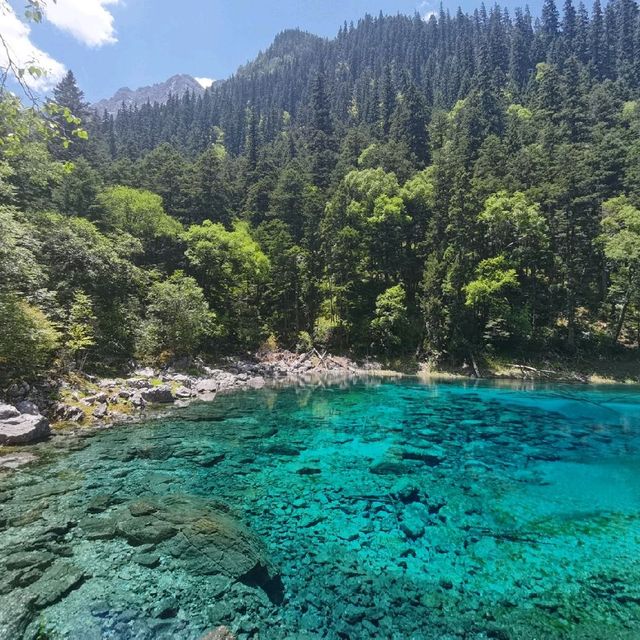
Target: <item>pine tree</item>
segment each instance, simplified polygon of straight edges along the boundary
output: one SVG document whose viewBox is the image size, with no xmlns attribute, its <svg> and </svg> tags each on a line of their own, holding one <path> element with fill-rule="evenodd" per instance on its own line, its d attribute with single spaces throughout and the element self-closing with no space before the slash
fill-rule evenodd
<svg viewBox="0 0 640 640">
<path fill-rule="evenodd" d="M 79 88 L 73 73 L 70 69 L 53 90 L 53 99 L 50 104 L 54 112 L 54 120 L 58 126 L 62 143 L 57 142 L 51 145 L 51 151 L 56 158 L 62 160 L 70 160 L 83 154 L 87 150 L 84 141 L 85 135 L 82 128 L 89 124 L 91 113 L 89 105 L 85 100 L 83 92 Z"/>
<path fill-rule="evenodd" d="M 333 126 L 330 109 L 330 100 L 327 90 L 327 81 L 323 58 L 313 81 L 311 92 L 311 118 L 309 136 L 309 151 L 311 156 L 313 184 L 323 189 L 328 187 L 331 179 L 331 174 L 335 160 L 335 143 L 333 135 Z"/>
<path fill-rule="evenodd" d="M 415 155 L 421 165 L 425 165 L 428 161 L 430 154 L 428 132 L 427 128 L 429 119 L 427 106 L 424 99 L 411 79 L 405 73 L 402 92 L 397 101 L 397 105 L 393 117 L 391 132 L 393 136 L 397 141 L 405 143 L 410 151 Z"/>
<path fill-rule="evenodd" d="M 565 49 L 572 52 L 577 31 L 577 15 L 572 0 L 565 0 L 564 5 L 562 25 L 562 32 L 565 44 Z"/>
<path fill-rule="evenodd" d="M 392 116 L 395 108 L 396 98 L 396 94 L 392 79 L 391 68 L 388 64 L 385 67 L 381 88 L 380 97 L 380 117 L 382 134 L 386 137 L 389 133 L 391 125 Z"/>
<path fill-rule="evenodd" d="M 591 21 L 589 37 L 590 49 L 590 62 L 593 67 L 596 78 L 600 79 L 604 77 L 606 72 L 604 60 L 606 49 L 604 29 L 604 21 L 601 7 L 600 0 L 594 0 L 592 21 Z"/>
<path fill-rule="evenodd" d="M 559 13 L 554 0 L 544 0 L 542 11 L 542 33 L 546 47 L 549 48 L 558 35 L 559 27 Z"/>
</svg>

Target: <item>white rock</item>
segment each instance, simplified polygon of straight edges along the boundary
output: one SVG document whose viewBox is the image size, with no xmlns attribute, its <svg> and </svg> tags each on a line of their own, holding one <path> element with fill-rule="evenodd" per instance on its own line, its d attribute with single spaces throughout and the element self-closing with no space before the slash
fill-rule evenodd
<svg viewBox="0 0 640 640">
<path fill-rule="evenodd" d="M 0 420 L 3 420 L 16 417 L 20 415 L 20 411 L 11 405 L 5 404 L 0 404 Z"/>
<path fill-rule="evenodd" d="M 0 421 L 0 444 L 4 445 L 27 444 L 45 439 L 49 436 L 49 422 L 41 415 L 22 414 L 15 417 L 5 419 Z"/>
<path fill-rule="evenodd" d="M 250 378 L 247 383 L 248 386 L 255 389 L 259 389 L 265 386 L 265 381 L 264 377 L 260 376 L 257 376 Z"/>
<path fill-rule="evenodd" d="M 134 373 L 135 376 L 140 377 L 152 378 L 156 376 L 156 372 L 150 367 L 146 367 L 146 368 L 137 369 Z"/>
<path fill-rule="evenodd" d="M 207 394 L 214 393 L 218 390 L 219 384 L 216 379 L 204 379 L 197 382 L 196 389 L 197 393 L 203 394 Z"/>
</svg>

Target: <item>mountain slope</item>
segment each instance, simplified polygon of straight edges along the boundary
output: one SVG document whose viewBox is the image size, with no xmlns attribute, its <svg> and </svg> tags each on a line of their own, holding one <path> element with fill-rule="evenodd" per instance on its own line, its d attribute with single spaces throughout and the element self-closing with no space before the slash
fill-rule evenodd
<svg viewBox="0 0 640 640">
<path fill-rule="evenodd" d="M 271 46 L 229 78 L 218 82 L 194 100 L 175 96 L 157 111 L 143 107 L 138 115 L 123 111 L 115 121 L 115 147 L 133 158 L 168 140 L 189 153 L 201 152 L 211 139 L 214 126 L 223 129 L 226 148 L 233 154 L 244 153 L 251 135 L 262 144 L 272 142 L 286 126 L 307 127 L 311 121 L 312 85 L 322 74 L 332 123 L 339 132 L 358 125 L 388 133 L 389 115 L 400 103 L 408 86 L 417 91 L 429 114 L 450 109 L 480 87 L 488 87 L 515 103 L 524 102 L 541 64 L 552 65 L 560 71 L 577 66 L 582 83 L 612 81 L 631 97 L 640 85 L 640 12 L 635 1 L 610 0 L 604 12 L 598 4 L 591 16 L 583 11 L 574 23 L 572 10 L 561 25 L 554 10 L 535 20 L 527 10 L 515 10 L 513 18 L 499 7 L 452 15 L 443 11 L 425 20 L 418 15 L 366 16 L 354 24 L 344 25 L 334 39 L 325 39 L 296 29 L 279 33 Z"/>
</svg>

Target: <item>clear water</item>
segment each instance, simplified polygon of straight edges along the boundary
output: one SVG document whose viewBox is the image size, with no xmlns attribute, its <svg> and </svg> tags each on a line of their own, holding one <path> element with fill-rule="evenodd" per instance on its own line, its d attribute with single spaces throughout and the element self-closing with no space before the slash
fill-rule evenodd
<svg viewBox="0 0 640 640">
<path fill-rule="evenodd" d="M 195 639 L 225 623 L 241 638 L 422 639 L 640 639 L 640 392 L 630 387 L 599 387 L 449 384 L 368 380 L 341 384 L 246 391 L 179 410 L 170 416 L 85 437 L 60 437 L 38 448 L 45 461 L 0 479 L 0 638 L 148 639 L 175 638 Z"/>
</svg>

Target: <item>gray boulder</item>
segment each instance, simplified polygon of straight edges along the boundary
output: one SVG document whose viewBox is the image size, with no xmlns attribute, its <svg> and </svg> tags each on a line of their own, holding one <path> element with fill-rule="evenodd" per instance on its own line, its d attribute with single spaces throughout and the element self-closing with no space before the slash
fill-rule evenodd
<svg viewBox="0 0 640 640">
<path fill-rule="evenodd" d="M 84 398 L 83 401 L 84 403 L 89 405 L 100 404 L 106 403 L 108 398 L 106 392 L 100 392 L 100 393 Z"/>
<path fill-rule="evenodd" d="M 23 414 L 29 414 L 36 415 L 40 413 L 40 411 L 38 407 L 35 403 L 28 400 L 23 400 L 25 401 L 17 402 L 15 406 L 18 411 Z"/>
<path fill-rule="evenodd" d="M 140 393 L 137 393 L 133 395 L 132 394 L 131 401 L 134 407 L 139 408 L 143 408 L 146 404 L 145 400 L 142 398 Z"/>
<path fill-rule="evenodd" d="M 174 396 L 171 389 L 168 385 L 162 385 L 144 389 L 143 389 L 140 394 L 143 400 L 152 403 L 172 403 L 174 400 Z"/>
<path fill-rule="evenodd" d="M 56 403 L 54 414 L 57 420 L 73 422 L 83 422 L 85 415 L 83 411 L 80 407 L 63 403 Z"/>
<path fill-rule="evenodd" d="M 196 389 L 197 393 L 202 394 L 209 394 L 216 393 L 219 387 L 219 384 L 217 380 L 212 378 L 200 380 L 197 384 Z"/>
<path fill-rule="evenodd" d="M 126 385 L 132 388 L 139 389 L 150 388 L 152 385 L 147 379 L 133 378 L 126 381 Z"/>
<path fill-rule="evenodd" d="M 251 388 L 256 389 L 260 389 L 264 387 L 265 385 L 265 381 L 264 377 L 260 376 L 256 376 L 251 378 L 247 381 L 247 385 Z"/>
<path fill-rule="evenodd" d="M 156 373 L 151 367 L 144 367 L 146 368 L 141 368 L 134 371 L 134 375 L 138 377 L 142 377 L 151 378 L 155 377 Z"/>
<path fill-rule="evenodd" d="M 102 403 L 97 406 L 94 410 L 92 414 L 95 418 L 100 419 L 105 418 L 108 414 L 108 407 L 106 403 Z"/>
<path fill-rule="evenodd" d="M 0 445 L 11 445 L 28 444 L 45 439 L 49 436 L 50 432 L 48 420 L 41 415 L 25 414 L 19 414 L 16 416 L 0 420 Z"/>
</svg>

